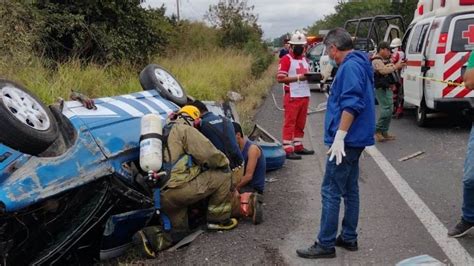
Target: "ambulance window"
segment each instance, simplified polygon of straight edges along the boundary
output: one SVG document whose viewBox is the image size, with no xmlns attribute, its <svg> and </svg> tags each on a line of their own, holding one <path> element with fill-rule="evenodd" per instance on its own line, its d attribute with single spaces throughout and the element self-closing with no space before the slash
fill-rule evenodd
<svg viewBox="0 0 474 266">
<path fill-rule="evenodd" d="M 429 24 L 425 24 L 423 25 L 419 25 L 415 27 L 411 41 L 409 45 L 409 50 L 407 51 L 411 54 L 418 54 L 422 52 L 424 42 L 429 26 Z"/>
<path fill-rule="evenodd" d="M 469 18 L 467 19 L 462 19 L 456 21 L 451 50 L 455 52 L 462 52 L 472 50 L 474 50 L 474 18 Z"/>
<path fill-rule="evenodd" d="M 407 45 L 409 37 L 412 31 L 412 28 L 409 28 L 405 34 L 402 41 L 402 49 L 403 51 L 407 51 L 406 48 L 407 50 Z"/>
</svg>

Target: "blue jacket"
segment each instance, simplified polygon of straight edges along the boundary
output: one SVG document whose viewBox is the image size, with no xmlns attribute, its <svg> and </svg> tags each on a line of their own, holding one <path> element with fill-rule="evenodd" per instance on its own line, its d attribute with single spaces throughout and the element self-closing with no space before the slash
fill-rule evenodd
<svg viewBox="0 0 474 266">
<path fill-rule="evenodd" d="M 325 130 L 324 143 L 329 146 L 333 144 L 334 138 L 339 127 L 342 111 L 347 111 L 354 115 L 354 120 L 345 138 L 345 146 L 355 148 L 369 146 L 374 144 L 375 122 L 374 82 L 373 78 L 374 74 L 371 62 L 368 58 L 367 54 L 359 51 L 353 51 L 347 55 L 338 70 L 330 90 L 330 94 L 328 100 L 325 121 Z"/>
</svg>

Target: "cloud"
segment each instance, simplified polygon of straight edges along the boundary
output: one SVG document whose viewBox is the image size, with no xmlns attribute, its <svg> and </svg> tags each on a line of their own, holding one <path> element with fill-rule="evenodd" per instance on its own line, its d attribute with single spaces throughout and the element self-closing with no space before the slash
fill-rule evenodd
<svg viewBox="0 0 474 266">
<path fill-rule="evenodd" d="M 285 33 L 294 31 L 296 29 L 301 29 L 311 25 L 317 20 L 322 18 L 326 15 L 334 12 L 334 7 L 337 3 L 337 0 L 248 0 L 248 4 L 256 6 L 254 12 L 259 18 L 258 22 L 261 26 L 264 32 L 264 38 L 273 38 L 278 37 Z M 218 0 L 180 0 L 180 14 L 182 18 L 193 20 L 203 20 L 203 17 L 209 6 L 218 3 Z M 176 0 L 146 0 L 145 5 L 149 5 L 153 7 L 160 7 L 163 3 L 167 9 L 167 15 L 176 14 Z"/>
</svg>

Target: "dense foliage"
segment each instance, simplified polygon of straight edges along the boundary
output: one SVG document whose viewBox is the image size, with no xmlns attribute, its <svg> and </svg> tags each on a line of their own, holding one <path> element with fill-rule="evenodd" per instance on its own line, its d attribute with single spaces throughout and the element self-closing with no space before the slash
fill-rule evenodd
<svg viewBox="0 0 474 266">
<path fill-rule="evenodd" d="M 267 69 L 273 58 L 268 52 L 268 48 L 266 44 L 261 41 L 263 32 L 257 22 L 259 18 L 253 13 L 254 7 L 247 4 L 247 0 L 220 0 L 217 4 L 210 6 L 205 16 L 209 23 L 219 30 L 219 42 L 222 47 L 231 47 L 239 49 L 244 49 L 245 52 L 252 55 L 254 59 L 252 65 L 252 74 L 258 77 Z"/>
<path fill-rule="evenodd" d="M 41 57 L 44 64 L 54 68 L 56 63 L 67 62 L 73 58 L 82 62 L 102 65 L 125 64 L 135 65 L 139 69 L 156 57 L 168 57 L 186 51 L 205 53 L 210 53 L 219 48 L 240 50 L 254 56 L 252 71 L 255 76 L 261 74 L 272 61 L 264 44 L 261 40 L 262 34 L 252 7 L 247 6 L 246 1 L 232 0 L 222 6 L 223 1 L 209 7 L 208 18 L 214 17 L 216 24 L 214 28 L 199 22 L 177 21 L 174 15 L 170 18 L 165 15 L 165 7 L 157 8 L 144 8 L 138 0 L 88 0 L 84 1 L 56 0 L 17 1 L 4 1 L 0 8 L 0 57 L 7 57 L 19 59 L 18 61 L 25 62 L 24 58 L 35 56 Z"/>
<path fill-rule="evenodd" d="M 44 25 L 40 32 L 40 47 L 48 58 L 62 61 L 72 57 L 91 59 L 101 63 L 121 61 L 125 59 L 138 63 L 147 62 L 152 55 L 162 52 L 168 43 L 172 29 L 171 22 L 164 16 L 165 8 L 155 9 L 145 9 L 140 6 L 138 1 L 115 1 L 111 0 L 97 1 L 57 1 L 38 1 L 34 4 L 44 19 Z"/>
</svg>

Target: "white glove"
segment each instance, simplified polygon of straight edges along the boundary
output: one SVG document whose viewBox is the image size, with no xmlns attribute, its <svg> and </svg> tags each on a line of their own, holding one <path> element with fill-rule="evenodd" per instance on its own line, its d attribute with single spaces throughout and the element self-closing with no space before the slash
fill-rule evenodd
<svg viewBox="0 0 474 266">
<path fill-rule="evenodd" d="M 338 130 L 334 139 L 334 141 L 332 145 L 326 154 L 330 154 L 329 161 L 332 161 L 336 156 L 336 165 L 338 165 L 342 162 L 342 158 L 346 155 L 344 149 L 344 140 L 347 134 L 347 132 L 342 130 Z"/>
</svg>

